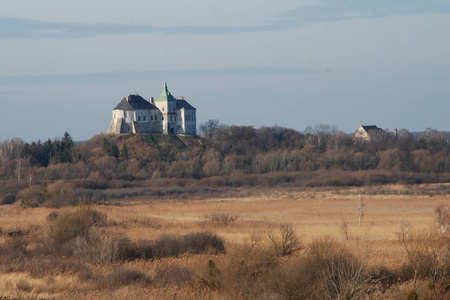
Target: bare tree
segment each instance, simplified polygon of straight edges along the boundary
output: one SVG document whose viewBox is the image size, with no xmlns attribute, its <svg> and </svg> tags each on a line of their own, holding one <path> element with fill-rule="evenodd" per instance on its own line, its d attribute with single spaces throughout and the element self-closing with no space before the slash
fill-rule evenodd
<svg viewBox="0 0 450 300">
<path fill-rule="evenodd" d="M 362 218 L 364 215 L 363 209 L 364 207 L 364 203 L 362 199 L 361 200 L 361 196 L 359 196 L 358 205 L 358 224 L 359 228 L 361 226 Z"/>
<path fill-rule="evenodd" d="M 34 172 L 35 174 L 34 168 L 31 167 L 26 173 L 26 178 L 28 182 L 28 185 L 31 186 L 32 184 L 32 183 L 34 176 Z"/>
<path fill-rule="evenodd" d="M 25 146 L 25 142 L 22 140 L 18 138 L 13 138 L 10 140 L 6 140 L 1 144 L 0 145 L 0 158 L 1 160 L 6 159 L 14 159 L 19 158 L 22 156 L 23 150 Z"/>
<path fill-rule="evenodd" d="M 269 231 L 269 238 L 274 248 L 275 252 L 278 256 L 287 256 L 297 251 L 302 249 L 301 244 L 300 238 L 296 234 L 292 226 L 287 224 L 281 224 L 276 231 Z"/>
<path fill-rule="evenodd" d="M 342 221 L 339 228 L 340 228 L 341 234 L 342 232 L 345 236 L 347 241 L 349 239 L 348 232 L 348 222 L 346 220 L 342 219 Z"/>
<path fill-rule="evenodd" d="M 440 235 L 444 234 L 450 222 L 450 215 L 448 211 L 448 208 L 442 204 L 441 204 L 436 207 L 435 211 L 437 215 L 436 220 L 436 226 L 438 229 Z"/>
<path fill-rule="evenodd" d="M 219 127 L 219 120 L 215 119 L 211 119 L 207 121 L 206 122 L 199 125 L 199 132 L 200 136 L 203 136 L 206 140 L 206 142 L 210 143 L 214 141 L 216 137 L 216 132 Z"/>
</svg>

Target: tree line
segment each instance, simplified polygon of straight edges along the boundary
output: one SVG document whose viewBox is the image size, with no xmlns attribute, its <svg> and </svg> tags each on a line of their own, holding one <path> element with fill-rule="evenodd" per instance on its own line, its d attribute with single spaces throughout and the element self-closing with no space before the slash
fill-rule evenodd
<svg viewBox="0 0 450 300">
<path fill-rule="evenodd" d="M 131 179 L 166 178 L 200 178 L 219 176 L 231 176 L 235 174 L 262 174 L 274 172 L 288 172 L 330 170 L 355 171 L 368 170 L 385 170 L 431 174 L 446 173 L 450 172 L 450 134 L 432 129 L 428 129 L 418 135 L 414 135 L 405 129 L 400 130 L 397 135 L 387 129 L 376 135 L 369 141 L 354 140 L 352 136 L 339 130 L 334 126 L 322 124 L 306 128 L 303 132 L 279 126 L 264 127 L 225 125 L 216 120 L 209 120 L 199 126 L 199 136 L 195 138 L 182 138 L 153 134 L 117 136 L 98 135 L 87 141 L 75 144 L 68 132 L 63 137 L 52 140 L 27 143 L 17 138 L 3 141 L 0 145 L 0 179 L 25 179 L 28 175 L 41 179 L 63 179 L 86 178 L 95 174 L 105 179 L 114 179 L 127 178 Z"/>
</svg>

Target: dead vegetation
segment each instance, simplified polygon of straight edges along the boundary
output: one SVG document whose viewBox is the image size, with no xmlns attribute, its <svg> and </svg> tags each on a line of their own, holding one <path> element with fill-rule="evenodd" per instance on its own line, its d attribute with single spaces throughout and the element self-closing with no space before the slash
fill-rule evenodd
<svg viewBox="0 0 450 300">
<path fill-rule="evenodd" d="M 19 205 L 4 206 L 0 212 L 0 295 L 15 298 L 97 299 L 144 298 L 150 294 L 155 298 L 264 299 L 393 299 L 416 295 L 430 299 L 447 299 L 450 286 L 450 237 L 448 233 L 447 208 L 450 204 L 445 196 L 414 195 L 410 196 L 395 192 L 402 187 L 392 186 L 392 190 L 381 195 L 363 194 L 364 189 L 286 189 L 267 190 L 255 197 L 172 202 L 164 201 L 159 202 L 140 200 L 135 203 L 125 202 L 120 206 L 88 205 L 66 208 L 23 207 Z M 358 227 L 358 202 L 361 197 L 364 202 L 364 219 Z M 440 189 L 429 185 L 426 189 Z"/>
</svg>

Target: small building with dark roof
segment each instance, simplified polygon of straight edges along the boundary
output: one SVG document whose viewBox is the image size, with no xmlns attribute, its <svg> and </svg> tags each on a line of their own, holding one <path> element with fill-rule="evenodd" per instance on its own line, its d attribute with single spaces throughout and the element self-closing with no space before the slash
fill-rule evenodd
<svg viewBox="0 0 450 300">
<path fill-rule="evenodd" d="M 192 106 L 182 97 L 175 99 L 168 90 L 166 83 L 162 92 L 154 102 L 153 97 L 148 101 L 137 94 L 128 96 L 122 99 L 119 103 L 113 110 L 112 118 L 107 134 L 136 133 L 150 133 L 181 134 L 196 135 L 196 109 Z"/>
<path fill-rule="evenodd" d="M 384 133 L 384 130 L 374 125 L 360 125 L 360 126 L 355 132 L 353 135 L 353 139 L 363 141 L 370 141 L 375 137 L 373 136 L 379 135 Z"/>
</svg>

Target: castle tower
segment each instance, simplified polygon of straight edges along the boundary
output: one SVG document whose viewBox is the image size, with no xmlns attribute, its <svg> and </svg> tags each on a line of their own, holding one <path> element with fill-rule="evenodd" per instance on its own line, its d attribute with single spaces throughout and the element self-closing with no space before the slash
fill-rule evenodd
<svg viewBox="0 0 450 300">
<path fill-rule="evenodd" d="M 162 122 L 163 126 L 163 134 L 175 134 L 177 133 L 176 129 L 177 123 L 176 100 L 171 94 L 168 90 L 166 82 L 163 89 L 163 90 L 159 96 L 156 99 L 154 103 L 157 108 L 161 111 L 163 118 Z"/>
</svg>

